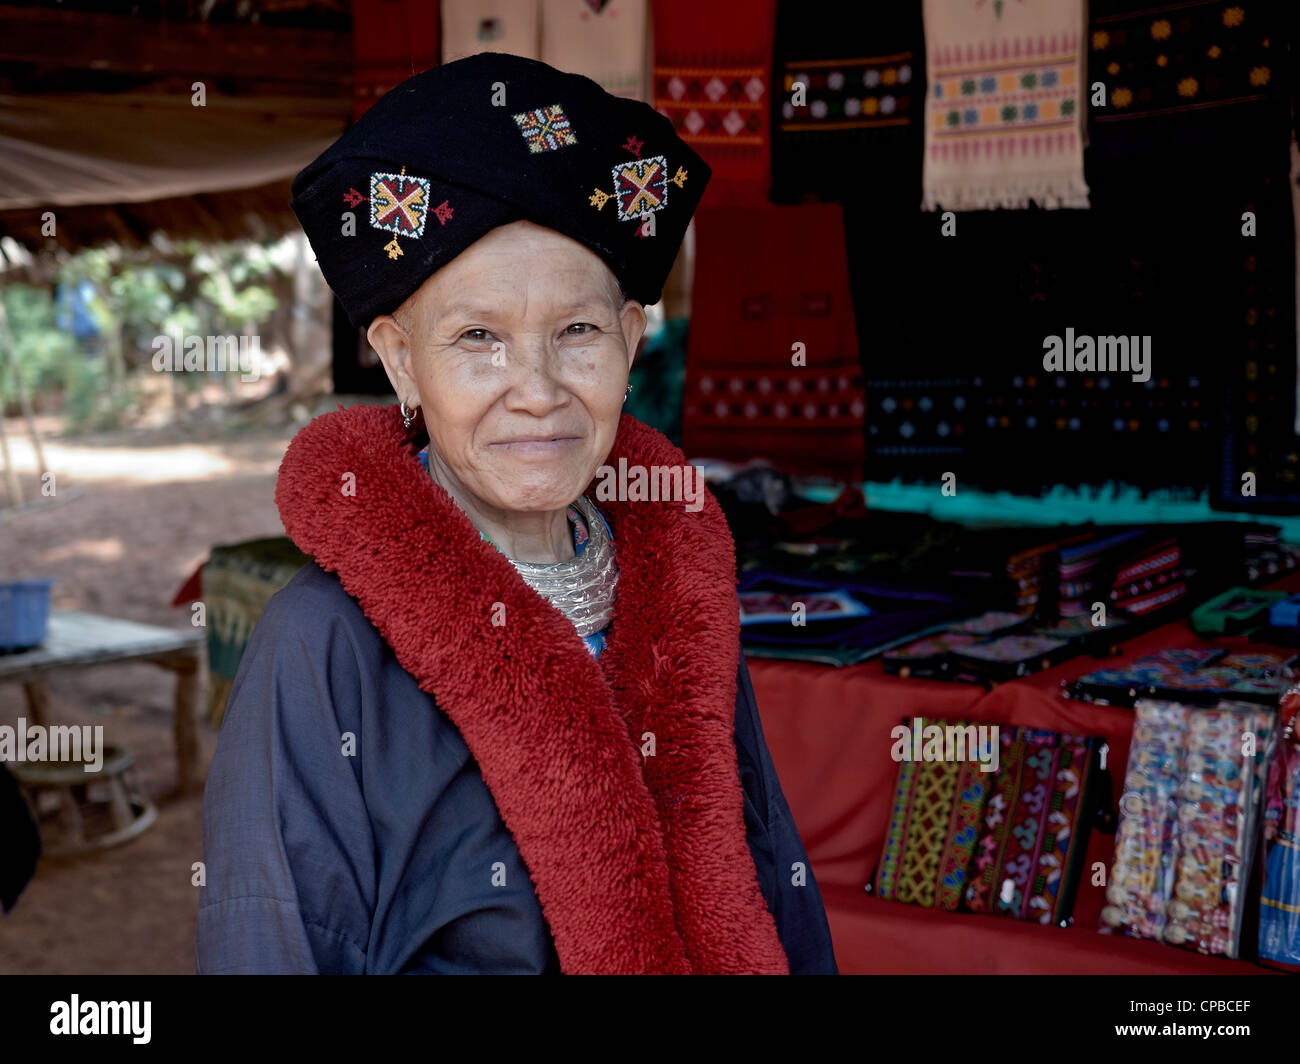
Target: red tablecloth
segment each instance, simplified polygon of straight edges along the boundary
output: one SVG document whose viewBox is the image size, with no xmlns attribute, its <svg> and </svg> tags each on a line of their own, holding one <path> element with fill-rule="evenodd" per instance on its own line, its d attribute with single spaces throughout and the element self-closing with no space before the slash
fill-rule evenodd
<svg viewBox="0 0 1300 1064">
<path fill-rule="evenodd" d="M 936 912 L 872 897 L 864 893 L 882 849 L 898 766 L 890 758 L 891 729 L 911 715 L 936 716 L 1100 735 L 1107 739 L 1115 802 L 1122 792 L 1133 721 L 1132 710 L 1068 701 L 1060 686 L 1098 668 L 1119 666 L 1160 649 L 1208 644 L 1180 620 L 1130 641 L 1121 656 L 1102 661 L 1086 655 L 1032 677 L 984 690 L 973 685 L 888 677 L 879 660 L 847 668 L 755 658 L 747 658 L 769 748 L 827 906 L 841 972 L 1091 972 L 1264 971 L 1258 966 L 1095 931 L 1105 894 L 1085 873 L 1076 900 L 1074 926 L 1067 929 L 1024 924 L 1005 918 Z M 1091 833 L 1086 868 L 1102 861 L 1109 876 L 1115 837 Z M 1237 648 L 1269 649 L 1238 637 L 1212 643 Z M 1276 585 L 1300 590 L 1300 574 Z"/>
</svg>

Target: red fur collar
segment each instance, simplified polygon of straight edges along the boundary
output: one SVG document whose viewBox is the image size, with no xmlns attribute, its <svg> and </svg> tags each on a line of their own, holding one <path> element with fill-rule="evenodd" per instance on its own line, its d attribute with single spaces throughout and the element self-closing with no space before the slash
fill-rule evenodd
<svg viewBox="0 0 1300 1064">
<path fill-rule="evenodd" d="M 293 542 L 340 579 L 408 671 L 457 725 L 528 867 L 565 973 L 786 973 L 789 969 L 746 842 L 734 733 L 739 637 L 733 543 L 713 495 L 699 512 L 687 513 L 682 503 L 600 502 L 615 537 L 620 579 L 609 642 L 597 662 L 566 618 L 526 585 L 506 558 L 481 539 L 466 516 L 422 468 L 394 407 L 355 406 L 319 417 L 299 432 L 286 452 L 275 493 L 282 520 Z M 607 463 L 683 466 L 683 454 L 655 431 L 625 414 Z M 655 756 L 641 756 L 647 731 L 654 734 Z M 492 625 L 496 603 L 505 604 L 505 625 Z"/>
</svg>

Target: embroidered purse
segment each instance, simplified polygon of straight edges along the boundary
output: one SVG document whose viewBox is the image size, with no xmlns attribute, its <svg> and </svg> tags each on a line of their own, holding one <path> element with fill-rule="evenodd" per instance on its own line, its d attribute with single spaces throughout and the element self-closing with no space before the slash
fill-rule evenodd
<svg viewBox="0 0 1300 1064">
<path fill-rule="evenodd" d="M 909 725 L 924 735 L 935 724 L 947 735 L 960 728 L 967 738 L 965 756 L 926 759 L 910 755 L 901 760 L 885 845 L 871 889 L 882 898 L 951 911 L 963 908 L 1049 923 L 1069 920 L 1093 815 L 1094 794 L 1110 800 L 1100 754 L 1103 743 L 1098 738 L 992 725 L 916 718 Z M 998 728 L 999 758 L 997 772 L 986 772 L 969 745 L 983 728 Z"/>
<path fill-rule="evenodd" d="M 1100 738 L 1025 728 L 1003 733 L 999 774 L 985 812 L 964 901 L 967 910 L 1047 923 L 1066 924 L 1070 920 L 1089 834 L 1095 819 L 1103 826 L 1110 793 L 1103 758 L 1104 742 Z M 1101 809 L 1093 808 L 1100 799 Z"/>
<path fill-rule="evenodd" d="M 979 760 L 901 760 L 888 832 L 873 886 L 880 897 L 930 908 L 956 909 L 964 886 L 979 825 L 994 775 L 982 772 Z M 917 717 L 908 724 L 922 731 L 930 725 L 964 730 L 973 726 L 963 722 L 940 722 Z"/>
</svg>

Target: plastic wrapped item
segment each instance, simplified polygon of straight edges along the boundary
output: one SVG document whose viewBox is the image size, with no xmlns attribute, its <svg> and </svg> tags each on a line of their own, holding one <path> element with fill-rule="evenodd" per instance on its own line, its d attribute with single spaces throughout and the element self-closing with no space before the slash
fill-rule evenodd
<svg viewBox="0 0 1300 1064">
<path fill-rule="evenodd" d="M 1300 971 L 1300 714 L 1300 686 L 1290 688 L 1283 698 L 1279 720 L 1279 737 L 1270 766 L 1265 798 L 1264 831 L 1265 878 L 1261 898 L 1259 942 L 1259 959 L 1263 964 L 1291 971 Z"/>
<path fill-rule="evenodd" d="M 1108 904 L 1101 913 L 1103 925 L 1119 929 L 1137 937 L 1160 939 L 1165 927 L 1167 906 L 1173 894 L 1175 823 L 1174 796 L 1184 774 L 1188 707 L 1175 703 L 1141 699 L 1136 706 L 1136 717 L 1123 795 L 1120 804 L 1120 820 L 1111 879 L 1106 894 Z"/>
<path fill-rule="evenodd" d="M 1137 702 L 1133 745 L 1120 808 L 1122 820 L 1102 924 L 1137 937 L 1151 938 L 1208 954 L 1238 956 L 1246 890 L 1255 853 L 1259 811 L 1274 734 L 1273 711 L 1249 704 L 1225 701 L 1210 709 L 1144 698 Z"/>
</svg>

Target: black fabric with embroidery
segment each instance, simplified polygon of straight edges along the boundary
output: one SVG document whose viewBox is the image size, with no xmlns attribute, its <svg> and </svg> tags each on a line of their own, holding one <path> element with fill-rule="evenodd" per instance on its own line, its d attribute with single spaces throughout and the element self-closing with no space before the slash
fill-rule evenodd
<svg viewBox="0 0 1300 1064">
<path fill-rule="evenodd" d="M 1293 228 L 1287 171 L 1289 76 L 1285 31 L 1274 3 L 1182 4 L 1159 10 L 1111 1 L 1093 4 L 1090 60 L 1089 83 L 1104 82 L 1109 106 L 1090 108 L 1090 146 L 1084 154 L 1091 210 L 969 212 L 951 216 L 945 237 L 943 215 L 912 210 L 909 199 L 846 202 L 849 258 L 868 394 L 868 476 L 874 480 L 932 480 L 951 470 L 960 483 L 1033 493 L 1045 487 L 1120 482 L 1146 489 L 1171 487 L 1210 493 L 1216 505 L 1286 506 L 1300 464 L 1293 432 L 1295 376 Z M 1078 336 L 1151 336 L 1151 381 L 1134 382 L 1130 373 L 1045 372 L 1044 340 L 1069 328 Z M 1258 472 L 1258 496 L 1242 499 L 1241 473 Z M 1257 236 L 1244 237 L 1242 214 L 1256 212 Z M 1206 73 L 1220 39 L 1218 80 Z M 903 159 L 876 157 L 872 166 L 886 169 Z"/>
<path fill-rule="evenodd" d="M 658 301 L 688 224 L 712 171 L 674 131 L 671 121 L 643 102 L 612 96 L 590 78 L 563 73 L 537 61 L 500 53 L 482 53 L 415 75 L 387 94 L 294 180 L 292 206 L 315 251 L 323 274 L 357 328 L 396 308 L 434 272 L 496 226 L 523 219 L 552 228 L 589 247 L 609 265 L 630 297 L 648 304 Z"/>
<path fill-rule="evenodd" d="M 910 210 L 920 201 L 925 83 L 925 56 L 920 4 L 850 4 L 822 6 L 822 17 L 810 17 L 809 5 L 799 0 L 778 0 L 772 96 L 772 199 L 778 203 L 817 199 L 845 202 L 876 200 L 877 208 L 896 200 Z M 804 86 L 797 106 L 793 101 L 796 83 Z"/>
</svg>

